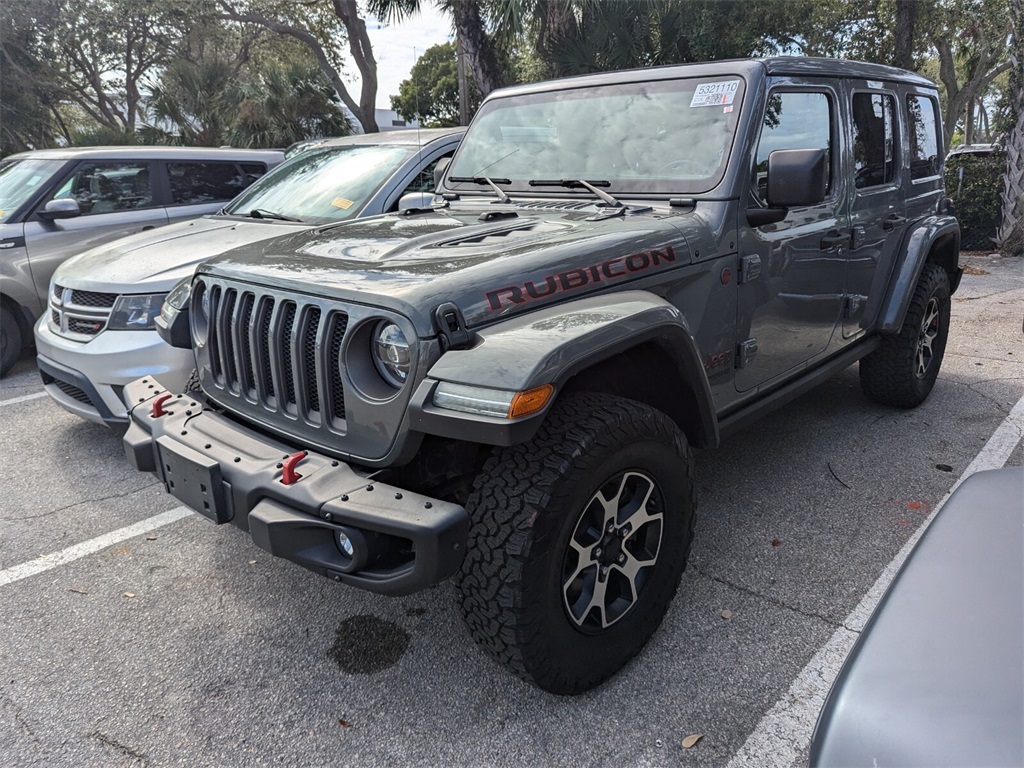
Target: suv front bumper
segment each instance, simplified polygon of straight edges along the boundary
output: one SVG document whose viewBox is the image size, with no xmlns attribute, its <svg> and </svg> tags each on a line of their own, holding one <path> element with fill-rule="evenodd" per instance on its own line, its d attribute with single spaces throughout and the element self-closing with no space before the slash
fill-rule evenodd
<svg viewBox="0 0 1024 768">
<path fill-rule="evenodd" d="M 55 333 L 49 326 L 48 312 L 36 322 L 34 333 L 38 361 L 45 391 L 63 408 L 87 420 L 113 427 L 123 427 L 127 421 L 127 414 L 121 396 L 124 386 L 142 376 L 153 375 L 166 387 L 175 388 L 183 387 L 194 364 L 191 350 L 176 349 L 163 342 L 155 331 L 103 331 L 88 342 L 72 340 Z"/>
<path fill-rule="evenodd" d="M 318 453 L 306 452 L 294 467 L 299 479 L 285 486 L 286 461 L 297 449 L 236 423 L 185 395 L 172 395 L 154 410 L 154 401 L 168 393 L 151 377 L 128 384 L 124 393 L 131 421 L 123 442 L 128 460 L 137 470 L 155 473 L 171 494 L 216 523 L 230 522 L 250 533 L 255 543 L 267 551 L 332 579 L 378 593 L 400 596 L 421 590 L 452 575 L 463 561 L 469 526 L 468 515 L 463 507 L 377 482 L 370 474 Z M 340 532 L 356 547 L 352 556 L 346 555 L 337 543 Z"/>
</svg>

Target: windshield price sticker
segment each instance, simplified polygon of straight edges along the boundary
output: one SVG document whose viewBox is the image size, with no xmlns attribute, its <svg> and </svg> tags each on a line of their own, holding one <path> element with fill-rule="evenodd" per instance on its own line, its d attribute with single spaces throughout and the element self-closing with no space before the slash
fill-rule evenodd
<svg viewBox="0 0 1024 768">
<path fill-rule="evenodd" d="M 689 107 L 719 106 L 732 105 L 739 88 L 740 80 L 730 80 L 710 83 L 703 83 L 697 86 Z"/>
</svg>

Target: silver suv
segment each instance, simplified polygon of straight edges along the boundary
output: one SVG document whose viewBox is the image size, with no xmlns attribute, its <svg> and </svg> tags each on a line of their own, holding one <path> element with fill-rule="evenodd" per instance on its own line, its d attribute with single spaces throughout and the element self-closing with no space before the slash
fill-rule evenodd
<svg viewBox="0 0 1024 768">
<path fill-rule="evenodd" d="M 7 372 L 20 355 L 24 344 L 30 342 L 32 322 L 44 311 L 49 280 L 57 266 L 66 259 L 98 245 L 133 233 L 214 212 L 284 159 L 282 151 L 212 148 L 128 146 L 41 150 L 12 155 L 0 161 L 0 376 Z"/>
<path fill-rule="evenodd" d="M 191 353 L 164 343 L 154 329 L 154 321 L 168 292 L 182 279 L 190 277 L 197 264 L 234 247 L 397 209 L 404 194 L 417 206 L 432 198 L 434 165 L 453 154 L 464 130 L 460 128 L 359 135 L 322 142 L 298 154 L 241 194 L 217 214 L 122 239 L 70 259 L 58 268 L 51 283 L 48 312 L 35 327 L 38 366 L 47 392 L 60 406 L 86 419 L 112 426 L 126 423 L 126 408 L 120 397 L 123 386 L 142 375 L 152 374 L 167 388 L 181 389 L 194 365 Z"/>
</svg>

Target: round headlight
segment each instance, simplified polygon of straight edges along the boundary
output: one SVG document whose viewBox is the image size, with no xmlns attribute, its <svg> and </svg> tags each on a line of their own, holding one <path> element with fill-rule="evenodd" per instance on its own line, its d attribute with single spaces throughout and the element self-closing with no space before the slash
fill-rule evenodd
<svg viewBox="0 0 1024 768">
<path fill-rule="evenodd" d="M 383 321 L 375 330 L 372 343 L 372 355 L 378 370 L 386 381 L 394 387 L 399 388 L 407 381 L 411 367 L 411 357 L 409 344 L 405 335 L 397 325 L 388 321 Z"/>
<path fill-rule="evenodd" d="M 202 281 L 196 283 L 191 293 L 191 310 L 190 323 L 195 346 L 202 346 L 206 344 L 209 335 L 211 311 L 211 301 L 210 290 Z"/>
</svg>

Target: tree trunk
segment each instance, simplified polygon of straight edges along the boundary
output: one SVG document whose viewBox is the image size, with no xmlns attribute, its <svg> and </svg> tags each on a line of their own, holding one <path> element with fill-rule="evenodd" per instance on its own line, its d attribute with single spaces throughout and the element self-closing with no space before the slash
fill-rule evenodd
<svg viewBox="0 0 1024 768">
<path fill-rule="evenodd" d="M 896 22 L 894 34 L 895 40 L 892 64 L 897 67 L 908 69 L 913 69 L 913 55 L 914 37 L 917 13 L 917 0 L 896 0 Z"/>
<path fill-rule="evenodd" d="M 481 98 L 502 85 L 502 75 L 493 46 L 486 33 L 478 2 L 474 0 L 451 0 L 451 11 L 458 39 L 463 47 L 465 61 L 473 77 Z"/>
<path fill-rule="evenodd" d="M 1013 41 L 1010 48 L 1012 66 L 1010 82 L 1012 105 L 1007 134 L 1004 139 L 1006 161 L 1001 198 L 1002 217 L 996 238 L 996 244 L 1004 255 L 1024 256 L 1024 0 L 1009 0 L 1013 23 Z"/>
<path fill-rule="evenodd" d="M 333 0 L 333 11 L 345 28 L 348 38 L 349 48 L 361 76 L 361 85 L 358 103 L 352 96 L 337 70 L 331 62 L 323 46 L 317 38 L 307 30 L 272 19 L 257 12 L 243 12 L 233 7 L 225 0 L 217 0 L 226 18 L 239 22 L 257 24 L 279 34 L 289 36 L 305 44 L 313 53 L 321 70 L 329 79 L 342 102 L 360 124 L 366 134 L 379 131 L 375 116 L 375 104 L 377 85 L 377 68 L 364 21 L 358 16 L 355 0 Z"/>
</svg>

